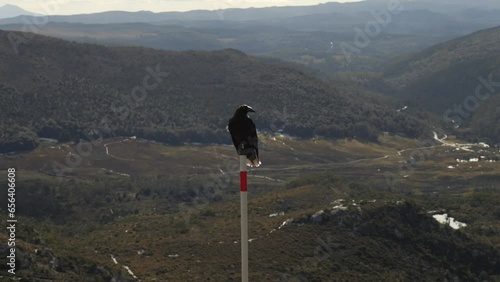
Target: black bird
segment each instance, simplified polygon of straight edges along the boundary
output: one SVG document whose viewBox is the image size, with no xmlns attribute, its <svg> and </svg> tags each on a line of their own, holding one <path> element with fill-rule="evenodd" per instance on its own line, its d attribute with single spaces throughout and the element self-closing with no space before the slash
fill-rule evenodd
<svg viewBox="0 0 500 282">
<path fill-rule="evenodd" d="M 253 167 L 253 166 L 258 167 L 261 163 L 259 159 L 258 144 L 258 139 L 255 125 L 248 115 L 249 112 L 255 112 L 250 106 L 246 105 L 240 105 L 236 110 L 233 116 L 228 122 L 227 129 L 231 135 L 232 140 L 235 147 L 239 155 L 246 155 L 247 159 L 247 165 Z"/>
</svg>

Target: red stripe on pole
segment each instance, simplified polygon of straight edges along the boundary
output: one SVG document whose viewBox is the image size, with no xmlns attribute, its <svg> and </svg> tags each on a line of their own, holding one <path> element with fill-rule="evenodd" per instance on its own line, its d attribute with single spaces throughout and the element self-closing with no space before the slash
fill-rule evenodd
<svg viewBox="0 0 500 282">
<path fill-rule="evenodd" d="M 240 191 L 243 192 L 247 192 L 247 171 L 240 171 Z"/>
</svg>

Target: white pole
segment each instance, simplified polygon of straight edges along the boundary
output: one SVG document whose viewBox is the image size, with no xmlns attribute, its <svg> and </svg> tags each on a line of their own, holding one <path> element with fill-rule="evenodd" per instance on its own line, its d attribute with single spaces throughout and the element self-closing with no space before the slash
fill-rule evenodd
<svg viewBox="0 0 500 282">
<path fill-rule="evenodd" d="M 241 252 L 242 282 L 248 282 L 248 228 L 247 205 L 247 178 L 246 155 L 240 155 L 240 191 L 241 213 Z"/>
</svg>

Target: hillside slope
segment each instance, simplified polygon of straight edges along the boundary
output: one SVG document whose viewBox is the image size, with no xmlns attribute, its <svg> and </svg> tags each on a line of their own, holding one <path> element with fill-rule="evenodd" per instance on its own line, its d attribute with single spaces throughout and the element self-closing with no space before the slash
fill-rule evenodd
<svg viewBox="0 0 500 282">
<path fill-rule="evenodd" d="M 333 175 L 327 174 L 287 181 L 287 189 L 252 196 L 249 207 L 250 214 L 249 235 L 251 239 L 249 256 L 251 281 L 500 281 L 500 255 L 498 247 L 474 235 L 471 229 L 456 230 L 439 224 L 427 210 L 434 204 L 444 205 L 443 197 L 404 201 L 399 195 L 357 185 L 349 187 Z M 23 200 L 27 203 L 37 200 L 46 203 L 52 202 L 64 207 L 65 212 L 49 211 L 53 206 L 29 205 L 30 211 L 43 210 L 65 224 L 42 220 L 43 213 L 36 213 L 34 218 L 22 216 L 24 236 L 17 240 L 23 255 L 19 263 L 24 266 L 18 273 L 19 277 L 79 281 L 109 281 L 113 278 L 128 282 L 123 266 L 128 266 L 141 281 L 209 281 L 240 281 L 239 205 L 235 194 L 226 201 L 188 206 L 176 211 L 177 205 L 168 203 L 174 195 L 186 195 L 189 188 L 183 185 L 145 190 L 141 182 L 129 185 L 141 190 L 133 200 L 129 198 L 123 181 L 91 183 L 77 180 L 71 183 L 65 182 L 47 189 L 33 181 L 25 181 L 21 183 L 25 189 Z M 480 212 L 486 212 L 495 206 L 496 194 L 487 207 L 481 205 Z M 78 185 L 79 189 L 67 189 L 67 185 Z M 456 202 L 448 202 L 455 209 L 459 207 Z M 66 190 L 64 198 L 57 195 Z M 7 235 L 0 235 L 0 239 L 5 240 Z"/>
<path fill-rule="evenodd" d="M 415 119 L 391 109 L 366 103 L 359 98 L 346 96 L 321 81 L 301 71 L 276 63 L 269 63 L 246 55 L 236 50 L 171 52 L 142 48 L 116 47 L 112 48 L 96 45 L 74 43 L 37 35 L 0 31 L 0 92 L 3 102 L 0 110 L 3 145 L 10 144 L 9 150 L 17 150 L 24 146 L 17 141 L 16 132 L 23 132 L 23 137 L 35 135 L 54 138 L 63 141 L 85 136 L 82 132 L 91 132 L 95 135 L 131 135 L 176 144 L 183 142 L 211 142 L 230 143 L 225 127 L 236 106 L 243 103 L 251 104 L 258 111 L 253 116 L 259 130 L 278 131 L 301 137 L 320 135 L 327 137 L 354 137 L 373 140 L 382 131 L 418 136 L 423 132 L 423 127 Z M 23 39 L 16 55 L 9 39 L 14 35 Z M 9 134 L 9 130 L 15 126 L 21 127 Z"/>
<path fill-rule="evenodd" d="M 498 94 L 500 87 L 500 27 L 485 30 L 435 46 L 405 58 L 401 58 L 390 65 L 385 72 L 388 82 L 398 89 L 401 94 L 408 99 L 411 104 L 431 111 L 442 116 L 445 121 L 454 123 L 455 127 L 460 127 L 464 136 L 477 137 L 487 137 L 494 142 L 500 142 L 500 110 L 499 112 L 500 98 Z"/>
</svg>

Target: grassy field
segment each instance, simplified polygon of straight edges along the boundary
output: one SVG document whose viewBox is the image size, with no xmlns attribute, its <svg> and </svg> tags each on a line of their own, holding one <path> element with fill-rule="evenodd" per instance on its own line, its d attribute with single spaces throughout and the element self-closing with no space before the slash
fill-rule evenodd
<svg viewBox="0 0 500 282">
<path fill-rule="evenodd" d="M 486 161 L 498 156 L 498 149 L 483 149 L 478 153 L 456 150 L 448 146 L 421 148 L 417 141 L 393 136 L 382 136 L 377 143 L 365 143 L 354 140 L 295 140 L 284 137 L 261 136 L 262 167 L 249 171 L 250 264 L 252 281 L 336 281 L 331 277 L 338 277 L 338 281 L 407 281 L 415 276 L 422 282 L 432 276 L 445 278 L 443 269 L 462 279 L 471 279 L 484 272 L 494 282 L 500 275 L 493 265 L 485 264 L 481 267 L 463 262 L 450 253 L 444 254 L 429 242 L 444 240 L 456 254 L 475 248 L 481 251 L 476 259 L 489 258 L 492 264 L 498 260 L 500 217 L 499 163 Z M 95 144 L 80 158 L 69 159 L 69 152 L 83 152 L 82 147 L 74 144 L 44 144 L 32 152 L 0 157 L 0 168 L 17 167 L 18 185 L 18 219 L 22 227 L 18 232 L 19 264 L 24 265 L 18 274 L 28 279 L 81 281 L 81 274 L 96 277 L 96 281 L 107 281 L 111 279 L 136 280 L 123 266 L 128 266 L 141 281 L 238 281 L 240 273 L 238 169 L 237 158 L 233 146 L 170 146 L 132 139 L 119 138 Z M 457 232 L 441 226 L 427 214 L 431 210 L 441 210 L 469 225 Z M 61 178 L 53 171 L 54 161 L 68 167 Z M 327 241 L 332 249 L 318 257 L 318 246 Z M 486 157 L 478 162 L 458 163 L 457 159 L 481 157 Z M 322 210 L 326 212 L 319 222 L 312 220 L 314 214 Z M 470 269 L 464 271 L 455 267 L 465 265 Z M 1 234 L 0 241 L 7 241 L 6 234 Z M 2 212 L 0 218 L 6 221 L 6 212 Z M 394 179 L 387 179 L 390 172 Z"/>
</svg>

